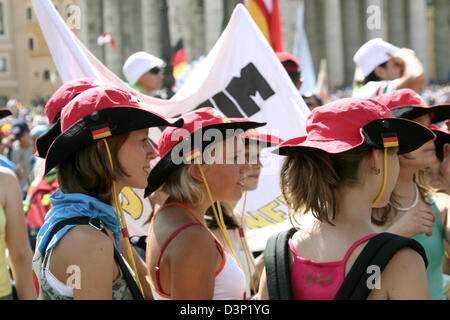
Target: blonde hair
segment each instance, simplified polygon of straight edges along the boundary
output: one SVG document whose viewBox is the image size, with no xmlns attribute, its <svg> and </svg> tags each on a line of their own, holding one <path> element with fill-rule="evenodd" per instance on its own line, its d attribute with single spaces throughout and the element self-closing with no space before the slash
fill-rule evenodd
<svg viewBox="0 0 450 320">
<path fill-rule="evenodd" d="M 290 209 L 290 215 L 296 215 L 301 209 L 304 213 L 309 211 L 317 220 L 334 225 L 331 221 L 335 218 L 337 205 L 336 190 L 343 186 L 354 186 L 360 184 L 359 168 L 361 163 L 371 152 L 373 148 L 364 146 L 339 154 L 330 154 L 318 149 L 312 149 L 307 151 L 291 153 L 284 162 L 281 170 L 280 181 L 280 185 L 282 193 Z"/>
<path fill-rule="evenodd" d="M 203 201 L 204 195 L 205 190 L 203 186 L 203 182 L 196 181 L 192 176 L 190 172 L 190 167 L 197 164 L 187 164 L 181 166 L 168 176 L 161 190 L 171 197 L 178 201 L 185 203 L 197 203 Z M 206 168 L 208 165 L 202 165 L 202 168 Z"/>
<path fill-rule="evenodd" d="M 129 133 L 123 133 L 106 139 L 110 148 L 112 160 L 115 170 L 112 170 L 108 156 L 103 142 L 99 148 L 97 143 L 93 143 L 76 152 L 73 156 L 69 157 L 60 163 L 57 170 L 59 187 L 65 192 L 72 193 L 82 193 L 97 198 L 103 202 L 108 204 L 112 204 L 112 181 L 121 176 L 127 176 L 127 174 L 123 169 L 118 159 L 118 153 L 120 148 L 128 137 Z"/>
<path fill-rule="evenodd" d="M 431 203 L 428 198 L 429 194 L 433 192 L 428 176 L 428 168 L 423 169 L 414 174 L 413 179 L 414 182 L 417 186 L 419 191 L 419 195 L 426 204 L 431 205 Z M 381 226 L 385 225 L 390 218 L 389 212 L 393 209 L 394 215 L 393 217 L 395 217 L 399 211 L 389 204 L 382 208 L 373 208 L 372 213 L 371 219 L 372 223 L 376 225 Z M 390 198 L 390 203 L 394 203 L 394 205 L 399 205 L 397 198 L 398 196 L 393 192 Z"/>
</svg>

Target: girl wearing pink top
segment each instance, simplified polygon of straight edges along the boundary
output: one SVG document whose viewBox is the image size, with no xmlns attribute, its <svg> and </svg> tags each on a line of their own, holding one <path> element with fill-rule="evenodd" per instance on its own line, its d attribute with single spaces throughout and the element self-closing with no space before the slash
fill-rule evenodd
<svg viewBox="0 0 450 320">
<path fill-rule="evenodd" d="M 281 190 L 289 208 L 291 218 L 296 221 L 302 212 L 307 213 L 301 220 L 301 226 L 289 240 L 292 290 L 294 299 L 313 300 L 333 299 L 341 286 L 346 275 L 369 240 L 377 235 L 371 225 L 371 208 L 385 206 L 396 183 L 399 172 L 398 155 L 416 149 L 434 137 L 433 133 L 424 127 L 407 120 L 391 118 L 389 109 L 376 101 L 356 98 L 337 100 L 314 110 L 307 120 L 307 136 L 291 139 L 281 144 L 276 151 L 287 156 L 281 170 L 280 181 Z M 384 269 L 378 282 L 370 293 L 367 299 L 430 299 L 424 261 L 414 249 L 406 248 L 398 251 Z M 269 299 L 266 273 L 262 274 L 259 299 Z"/>
</svg>

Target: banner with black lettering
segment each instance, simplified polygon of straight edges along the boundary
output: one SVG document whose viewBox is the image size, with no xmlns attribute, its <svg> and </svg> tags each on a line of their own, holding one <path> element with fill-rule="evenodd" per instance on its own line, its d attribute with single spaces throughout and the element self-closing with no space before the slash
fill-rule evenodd
<svg viewBox="0 0 450 320">
<path fill-rule="evenodd" d="M 256 121 L 264 121 L 269 123 L 258 131 L 276 135 L 284 139 L 305 135 L 305 123 L 309 110 L 273 51 L 243 5 L 239 4 L 235 9 L 226 28 L 211 51 L 192 73 L 183 86 L 169 101 L 138 94 L 143 106 L 167 117 L 174 117 L 203 106 L 213 106 L 229 117 L 247 117 Z M 33 0 L 33 6 L 57 68 L 64 82 L 79 77 L 96 77 L 106 85 L 127 88 L 126 84 L 101 63 L 81 42 L 70 30 L 59 15 L 49 0 Z M 258 189 L 247 194 L 245 213 L 247 225 L 252 230 L 248 233 L 251 250 L 258 251 L 264 249 L 266 241 L 272 230 L 278 229 L 287 218 L 287 209 L 281 198 L 278 180 L 282 158 L 265 149 L 262 154 L 263 169 L 261 175 Z M 137 210 L 145 207 L 126 202 L 128 207 L 133 209 L 132 216 L 144 218 Z M 156 141 L 160 131 L 154 128 L 151 132 L 152 140 Z M 242 210 L 243 200 L 236 209 Z M 130 194 L 127 200 L 137 198 Z"/>
</svg>

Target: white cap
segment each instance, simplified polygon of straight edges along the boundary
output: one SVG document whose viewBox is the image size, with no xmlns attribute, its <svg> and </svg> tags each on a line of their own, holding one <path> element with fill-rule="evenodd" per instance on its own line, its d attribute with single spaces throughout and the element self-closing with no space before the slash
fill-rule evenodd
<svg viewBox="0 0 450 320">
<path fill-rule="evenodd" d="M 145 52 L 141 51 L 142 52 L 137 52 L 131 55 L 125 62 L 123 66 L 123 73 L 126 79 L 131 85 L 135 85 L 142 75 L 150 70 L 155 67 L 162 67 L 165 65 L 164 61 L 159 58 Z"/>
<path fill-rule="evenodd" d="M 353 58 L 354 61 L 361 70 L 364 78 L 374 71 L 376 67 L 386 62 L 391 59 L 385 52 L 390 52 L 394 54 L 399 50 L 399 48 L 385 41 L 380 38 L 375 38 L 365 43 L 356 53 Z"/>
</svg>

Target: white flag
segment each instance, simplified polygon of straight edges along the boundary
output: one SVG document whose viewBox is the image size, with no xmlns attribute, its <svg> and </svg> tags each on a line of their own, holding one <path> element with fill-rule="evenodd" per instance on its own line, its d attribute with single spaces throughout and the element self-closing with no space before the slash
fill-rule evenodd
<svg viewBox="0 0 450 320">
<path fill-rule="evenodd" d="M 304 27 L 304 0 L 301 0 L 299 4 L 297 23 L 297 27 L 295 37 L 293 50 L 293 54 L 299 61 L 302 72 L 303 83 L 300 91 L 303 95 L 308 92 L 316 94 L 316 80 L 312 58 L 310 52 L 306 33 Z"/>
</svg>

